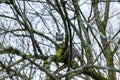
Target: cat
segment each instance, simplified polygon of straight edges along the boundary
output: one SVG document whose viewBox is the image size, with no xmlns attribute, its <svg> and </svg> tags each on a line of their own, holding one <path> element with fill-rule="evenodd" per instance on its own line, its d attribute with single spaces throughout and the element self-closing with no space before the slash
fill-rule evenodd
<svg viewBox="0 0 120 80">
<path fill-rule="evenodd" d="M 58 45 L 59 46 L 55 46 L 56 51 L 58 51 L 61 45 L 62 47 L 64 44 L 64 34 L 62 33 L 57 33 L 56 31 L 56 41 Z M 73 45 L 72 47 L 72 59 L 73 59 L 80 56 L 79 52 Z M 68 45 L 67 53 L 70 53 L 70 45 Z"/>
</svg>

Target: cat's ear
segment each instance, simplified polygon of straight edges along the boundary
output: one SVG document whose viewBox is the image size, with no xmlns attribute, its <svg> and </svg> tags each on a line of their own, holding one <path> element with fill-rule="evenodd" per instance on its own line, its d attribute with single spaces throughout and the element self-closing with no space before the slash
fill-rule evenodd
<svg viewBox="0 0 120 80">
<path fill-rule="evenodd" d="M 58 35 L 57 31 L 56 34 L 57 35 Z"/>
</svg>

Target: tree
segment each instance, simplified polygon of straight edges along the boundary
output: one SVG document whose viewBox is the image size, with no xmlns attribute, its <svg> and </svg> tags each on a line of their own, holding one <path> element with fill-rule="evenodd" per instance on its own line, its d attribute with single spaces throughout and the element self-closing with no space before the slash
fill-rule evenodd
<svg viewBox="0 0 120 80">
<path fill-rule="evenodd" d="M 22 80 L 20 79 L 27 80 L 41 80 L 45 79 L 48 80 L 63 80 L 61 79 L 70 80 L 78 79 L 91 80 L 119 80 L 119 71 L 120 73 L 119 67 L 120 59 L 119 61 L 120 49 L 120 41 L 119 12 L 119 6 L 117 1 L 107 0 L 49 0 L 1 0 L 0 3 L 1 8 L 0 9 L 0 48 L 0 79 L 4 80 L 5 79 Z M 56 32 L 60 33 L 64 33 L 64 40 L 65 44 L 58 49 L 58 51 L 55 51 L 55 46 L 59 46 L 55 40 L 55 34 Z M 72 54 L 65 56 L 67 48 L 69 47 L 71 52 L 73 45 L 78 50 L 80 55 L 79 58 L 71 59 Z M 66 63 L 59 61 L 64 58 L 69 61 Z"/>
</svg>

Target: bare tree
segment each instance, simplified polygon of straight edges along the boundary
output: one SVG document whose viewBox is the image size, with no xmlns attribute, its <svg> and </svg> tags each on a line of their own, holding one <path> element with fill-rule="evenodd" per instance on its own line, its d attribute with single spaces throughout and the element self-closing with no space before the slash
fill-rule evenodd
<svg viewBox="0 0 120 80">
<path fill-rule="evenodd" d="M 77 80 L 81 79 L 86 80 L 119 80 L 120 70 L 119 71 L 120 61 L 120 28 L 119 23 L 120 12 L 119 0 L 79 0 L 0 0 L 0 58 L 0 80 L 10 79 L 13 80 Z M 62 39 L 55 40 L 56 36 L 57 31 L 57 35 L 62 34 Z M 60 40 L 63 43 L 59 43 Z M 59 36 L 56 37 L 60 38 Z"/>
</svg>

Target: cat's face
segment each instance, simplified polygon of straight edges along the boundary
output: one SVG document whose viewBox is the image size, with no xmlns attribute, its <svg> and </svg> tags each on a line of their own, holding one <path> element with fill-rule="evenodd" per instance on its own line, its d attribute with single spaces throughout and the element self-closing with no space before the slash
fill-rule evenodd
<svg viewBox="0 0 120 80">
<path fill-rule="evenodd" d="M 61 34 L 56 32 L 56 41 L 63 41 L 64 37 L 64 34 L 62 32 Z"/>
</svg>

